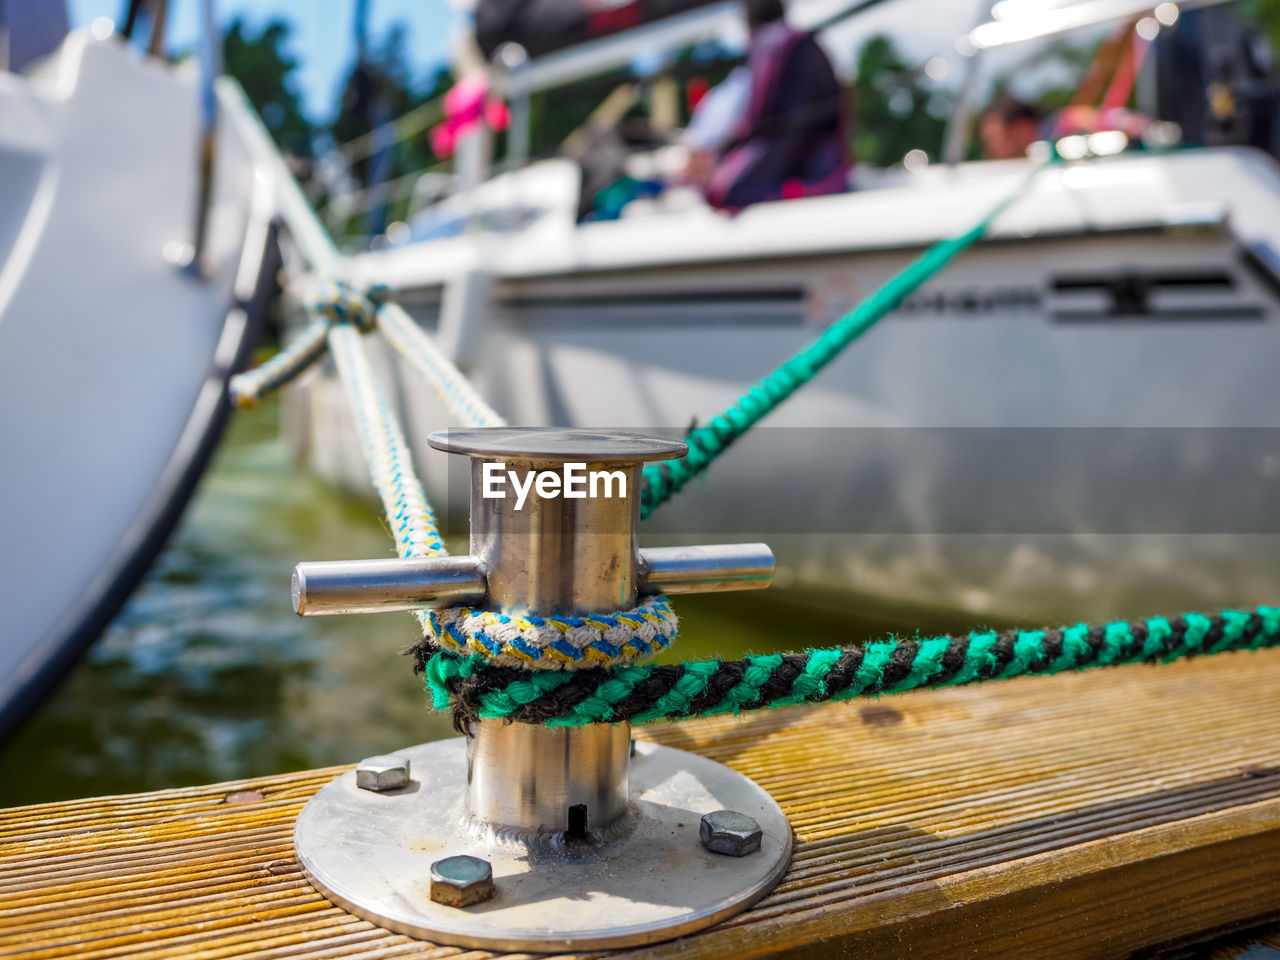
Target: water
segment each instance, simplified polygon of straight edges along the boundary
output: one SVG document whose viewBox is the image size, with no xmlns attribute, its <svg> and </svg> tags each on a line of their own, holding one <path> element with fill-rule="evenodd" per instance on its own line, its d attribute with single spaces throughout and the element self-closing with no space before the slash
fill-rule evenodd
<svg viewBox="0 0 1280 960">
<path fill-rule="evenodd" d="M 300 619 L 290 610 L 289 573 L 297 560 L 390 556 L 390 536 L 374 505 L 342 495 L 294 465 L 277 433 L 278 408 L 270 404 L 260 411 L 237 414 L 179 528 L 147 577 L 91 651 L 32 719 L 0 749 L 0 806 L 146 790 L 257 776 L 346 762 L 454 733 L 445 715 L 435 713 L 401 650 L 415 640 L 415 622 L 408 613 Z M 681 639 L 665 659 L 764 652 L 807 645 L 855 642 L 906 624 L 941 630 L 960 626 L 861 605 L 857 621 L 850 625 L 847 600 L 830 601 L 776 588 L 761 593 L 680 597 Z"/>
</svg>

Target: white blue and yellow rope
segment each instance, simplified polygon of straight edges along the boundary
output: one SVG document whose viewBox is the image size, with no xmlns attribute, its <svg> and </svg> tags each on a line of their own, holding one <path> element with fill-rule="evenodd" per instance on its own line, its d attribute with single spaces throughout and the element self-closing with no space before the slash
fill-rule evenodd
<svg viewBox="0 0 1280 960">
<path fill-rule="evenodd" d="M 665 597 L 649 598 L 632 610 L 586 617 L 557 618 L 465 608 L 418 612 L 425 635 L 448 649 L 466 653 L 485 652 L 495 663 L 561 669 L 582 666 L 601 666 L 631 662 L 666 648 L 676 634 L 677 619 Z M 408 558 L 439 556 L 447 553 L 433 512 L 412 464 L 409 448 L 386 395 L 369 362 L 358 329 L 370 329 L 378 310 L 365 299 L 351 296 L 349 288 L 313 308 L 324 318 L 308 329 L 320 328 L 334 359 L 372 481 L 382 503 L 400 556 Z M 288 362 L 296 372 L 306 368 L 295 359 Z M 307 355 L 323 353 L 308 341 Z M 271 377 L 277 384 L 292 378 Z M 454 395 L 465 399 L 466 391 L 455 391 Z"/>
<path fill-rule="evenodd" d="M 439 349 L 425 332 L 397 304 L 389 304 L 381 310 L 380 329 L 387 341 L 413 366 L 421 373 L 458 423 L 469 428 L 506 426 L 506 422 L 480 395 L 471 383 Z"/>
<path fill-rule="evenodd" d="M 230 381 L 229 390 L 232 401 L 241 409 L 251 409 L 257 406 L 262 397 L 278 389 L 294 379 L 326 353 L 329 322 L 323 319 L 318 319 L 309 325 L 281 351 L 256 368 L 236 375 Z"/>
<path fill-rule="evenodd" d="M 334 324 L 329 333 L 329 343 L 355 423 L 362 451 L 392 530 L 397 551 L 401 557 L 425 557 L 443 555 L 446 551 L 433 513 L 412 464 L 407 444 L 385 394 L 370 367 L 357 331 L 348 323 Z"/>
<path fill-rule="evenodd" d="M 651 596 L 629 611 L 562 617 L 543 617 L 532 614 L 456 607 L 425 611 L 424 627 L 429 638 L 440 647 L 459 654 L 480 654 L 493 664 L 534 669 L 570 669 L 616 665 L 643 659 L 668 647 L 676 635 L 678 620 L 666 597 Z"/>
</svg>

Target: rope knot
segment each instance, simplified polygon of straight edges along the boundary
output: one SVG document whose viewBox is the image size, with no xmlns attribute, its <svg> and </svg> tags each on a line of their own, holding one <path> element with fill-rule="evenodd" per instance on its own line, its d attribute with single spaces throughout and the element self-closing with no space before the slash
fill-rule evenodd
<svg viewBox="0 0 1280 960">
<path fill-rule="evenodd" d="M 363 289 L 343 280 L 332 280 L 325 285 L 322 294 L 311 302 L 310 311 L 314 319 L 287 347 L 256 368 L 236 375 L 230 381 L 229 390 L 231 399 L 238 407 L 248 409 L 255 407 L 263 396 L 289 383 L 313 365 L 329 349 L 328 336 L 331 329 L 338 324 L 348 324 L 365 334 L 375 329 L 380 308 L 389 299 L 390 291 L 385 285 L 376 285 Z"/>
<path fill-rule="evenodd" d="M 343 280 L 336 280 L 329 284 L 324 296 L 318 297 L 312 304 L 312 312 L 331 324 L 348 323 L 366 334 L 377 327 L 377 315 L 380 308 L 388 299 L 389 289 L 383 285 L 376 285 L 363 289 Z"/>
</svg>

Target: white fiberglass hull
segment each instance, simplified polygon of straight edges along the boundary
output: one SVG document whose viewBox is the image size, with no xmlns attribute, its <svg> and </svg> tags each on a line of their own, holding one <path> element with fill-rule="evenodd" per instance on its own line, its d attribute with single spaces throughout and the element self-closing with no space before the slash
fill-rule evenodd
<svg viewBox="0 0 1280 960">
<path fill-rule="evenodd" d="M 229 133 L 217 141 L 204 279 L 185 272 L 164 255 L 194 238 L 198 190 L 199 96 L 193 76 L 182 77 L 163 64 L 140 58 L 120 45 L 75 33 L 30 78 L 0 73 L 0 542 L 0 734 L 20 720 L 71 665 L 127 596 L 170 531 L 208 458 L 226 415 L 225 380 L 241 356 L 266 290 L 258 269 L 270 244 L 269 214 L 244 147 Z"/>
</svg>

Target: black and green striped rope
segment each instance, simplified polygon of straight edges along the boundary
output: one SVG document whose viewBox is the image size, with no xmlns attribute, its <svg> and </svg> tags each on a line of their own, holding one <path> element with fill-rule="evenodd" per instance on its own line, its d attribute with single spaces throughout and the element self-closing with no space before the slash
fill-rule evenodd
<svg viewBox="0 0 1280 960">
<path fill-rule="evenodd" d="M 703 717 L 798 704 L 841 700 L 1014 677 L 1133 663 L 1166 663 L 1186 657 L 1280 646 L 1280 607 L 1261 606 L 1252 611 L 1224 610 L 1215 615 L 1195 613 L 1097 625 L 1079 624 L 1050 630 L 973 631 L 963 636 L 918 637 L 731 660 L 692 661 L 673 665 L 648 664 L 566 671 L 533 671 L 490 665 L 484 657 L 445 653 L 424 642 L 413 649 L 416 671 L 423 674 L 437 709 L 452 709 L 455 727 L 482 718 L 561 726 Z"/>
</svg>

